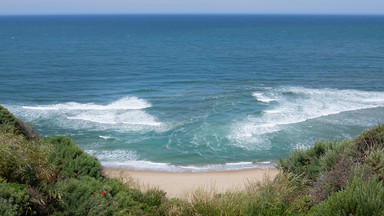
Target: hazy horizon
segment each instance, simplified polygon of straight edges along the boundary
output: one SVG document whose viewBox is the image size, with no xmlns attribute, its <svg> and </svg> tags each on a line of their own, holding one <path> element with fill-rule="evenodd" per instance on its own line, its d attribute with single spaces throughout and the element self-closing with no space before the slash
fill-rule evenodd
<svg viewBox="0 0 384 216">
<path fill-rule="evenodd" d="M 359 1 L 355 0 L 351 1 L 343 0 L 334 1 L 328 0 L 319 1 L 311 0 L 293 0 L 289 2 L 282 0 L 277 0 L 273 1 L 263 0 L 256 1 L 250 0 L 237 1 L 231 0 L 224 1 L 214 0 L 187 0 L 183 1 L 171 0 L 164 0 L 160 1 L 150 0 L 144 0 L 140 1 L 136 0 L 125 1 L 121 0 L 112 0 L 108 1 L 104 0 L 93 1 L 89 0 L 69 0 L 64 2 L 60 2 L 41 0 L 30 1 L 26 0 L 3 0 L 0 4 L 0 15 L 99 15 L 106 14 L 110 15 L 115 14 L 127 15 L 132 14 L 253 14 L 269 14 L 273 15 L 282 14 L 302 14 L 306 15 L 310 14 L 317 15 L 384 15 L 384 1 L 376 0 Z"/>
<path fill-rule="evenodd" d="M 384 16 L 384 14 L 373 14 L 353 13 L 349 14 L 333 13 L 58 13 L 54 14 L 47 13 L 45 14 L 0 14 L 0 17 L 15 16 L 205 16 L 203 15 L 210 16 L 266 16 Z"/>
</svg>

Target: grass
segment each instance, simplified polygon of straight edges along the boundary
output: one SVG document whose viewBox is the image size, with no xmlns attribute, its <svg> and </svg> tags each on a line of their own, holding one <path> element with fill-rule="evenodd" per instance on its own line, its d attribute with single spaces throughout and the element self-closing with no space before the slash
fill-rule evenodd
<svg viewBox="0 0 384 216">
<path fill-rule="evenodd" d="M 42 139 L 35 135 L 26 135 L 21 132 L 20 121 L 14 117 L 4 108 L 0 106 L 0 112 L 3 118 L 0 125 L 0 212 L 5 212 L 4 215 L 159 215 L 159 209 L 163 202 L 169 201 L 165 198 L 165 193 L 159 190 L 151 189 L 144 193 L 137 188 L 121 182 L 115 179 L 107 179 L 102 175 L 99 161 L 76 146 L 72 140 L 67 137 L 51 137 Z"/>
<path fill-rule="evenodd" d="M 384 203 L 383 205 L 384 191 L 383 182 L 376 179 L 370 179 L 367 181 L 358 178 L 353 180 L 348 183 L 346 188 L 329 196 L 327 200 L 312 208 L 310 213 L 313 215 L 380 215 L 384 215 Z"/>
<path fill-rule="evenodd" d="M 168 199 L 163 191 L 153 187 L 143 191 L 133 182 L 107 178 L 103 176 L 99 160 L 83 152 L 69 137 L 58 137 L 40 138 L 33 128 L 21 122 L 0 105 L 0 212 L 4 215 L 175 215 L 275 215 L 384 215 L 384 125 L 379 125 L 363 133 L 356 139 L 331 141 L 318 141 L 310 148 L 293 152 L 288 158 L 281 159 L 278 164 L 280 174 L 271 181 L 268 177 L 259 182 L 249 182 L 245 189 L 228 191 L 224 193 L 217 193 L 213 188 L 196 190 L 190 200 Z"/>
</svg>

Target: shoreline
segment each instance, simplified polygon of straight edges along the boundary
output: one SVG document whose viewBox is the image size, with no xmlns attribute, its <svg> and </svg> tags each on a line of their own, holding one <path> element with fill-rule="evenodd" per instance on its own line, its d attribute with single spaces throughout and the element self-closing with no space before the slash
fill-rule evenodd
<svg viewBox="0 0 384 216">
<path fill-rule="evenodd" d="M 116 178 L 122 180 L 127 180 L 132 179 L 137 182 L 141 189 L 146 189 L 155 187 L 165 191 L 168 198 L 173 198 L 188 199 L 193 192 L 200 188 L 209 190 L 213 190 L 217 193 L 222 193 L 229 190 L 243 189 L 248 182 L 261 181 L 265 176 L 271 179 L 273 179 L 279 172 L 277 168 L 260 168 L 237 170 L 214 171 L 202 172 L 169 172 L 161 171 L 139 170 L 134 170 L 119 168 L 103 167 L 103 174 L 109 178 Z"/>
</svg>

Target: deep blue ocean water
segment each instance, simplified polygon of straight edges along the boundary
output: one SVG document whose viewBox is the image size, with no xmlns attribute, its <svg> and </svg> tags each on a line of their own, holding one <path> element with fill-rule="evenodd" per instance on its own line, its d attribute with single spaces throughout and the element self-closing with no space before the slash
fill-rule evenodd
<svg viewBox="0 0 384 216">
<path fill-rule="evenodd" d="M 32 123 L 43 136 L 65 135 L 70 137 L 84 150 L 100 159 L 103 165 L 107 166 L 170 171 L 192 171 L 240 169 L 262 166 L 281 157 L 287 157 L 294 149 L 306 148 L 319 139 L 341 139 L 355 137 L 363 131 L 384 121 L 384 16 L 308 16 L 248 15 L 154 15 L 96 16 L 0 16 L 0 103 L 22 120 Z"/>
</svg>

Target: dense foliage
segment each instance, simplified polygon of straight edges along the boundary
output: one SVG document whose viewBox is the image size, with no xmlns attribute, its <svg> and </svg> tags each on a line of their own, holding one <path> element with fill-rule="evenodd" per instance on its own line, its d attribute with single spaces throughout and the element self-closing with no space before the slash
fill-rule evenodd
<svg viewBox="0 0 384 216">
<path fill-rule="evenodd" d="M 143 193 L 134 185 L 124 184 L 117 180 L 103 177 L 100 164 L 98 160 L 84 152 L 74 144 L 72 140 L 66 137 L 53 137 L 40 139 L 38 135 L 32 130 L 25 130 L 20 128 L 27 127 L 4 108 L 0 106 L 0 214 L 5 215 L 159 215 L 159 206 L 166 201 L 164 192 L 154 189 L 149 190 Z M 28 131 L 28 135 L 21 131 Z"/>
<path fill-rule="evenodd" d="M 318 141 L 311 148 L 294 151 L 289 157 L 278 162 L 280 173 L 273 181 L 268 178 L 261 182 L 250 182 L 244 190 L 235 190 L 220 194 L 213 190 L 196 190 L 189 200 L 167 199 L 164 192 L 154 188 L 143 192 L 135 184 L 122 182 L 104 177 L 98 160 L 82 151 L 67 137 L 40 138 L 31 127 L 21 122 L 0 105 L 0 212 L 4 215 L 384 215 L 384 126 L 380 125 L 365 132 L 355 139 L 334 141 Z"/>
</svg>

